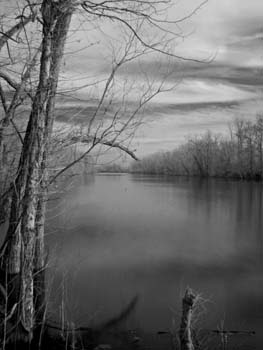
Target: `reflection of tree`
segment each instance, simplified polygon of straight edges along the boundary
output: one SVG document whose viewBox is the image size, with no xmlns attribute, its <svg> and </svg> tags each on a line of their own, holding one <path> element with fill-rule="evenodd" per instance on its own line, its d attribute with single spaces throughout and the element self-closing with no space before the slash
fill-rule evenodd
<svg viewBox="0 0 263 350">
<path fill-rule="evenodd" d="M 262 186 L 256 186 L 259 188 L 256 188 L 256 196 L 257 198 L 255 206 L 256 215 L 255 219 L 256 225 L 256 235 L 257 239 L 256 239 L 258 247 L 259 261 L 262 265 L 263 259 L 263 234 L 262 236 L 263 229 L 262 231 L 263 225 L 263 221 L 262 217 L 263 213 L 263 195 Z"/>
<path fill-rule="evenodd" d="M 212 180 L 200 178 L 195 178 L 190 181 L 190 188 L 191 194 L 189 197 L 189 209 L 193 215 L 201 216 L 206 215 L 205 220 L 208 224 L 212 218 L 211 216 L 214 212 L 215 207 L 214 206 L 217 200 L 216 186 L 217 184 Z"/>
<path fill-rule="evenodd" d="M 235 223 L 236 244 L 241 250 L 248 246 L 249 250 L 245 249 L 247 253 L 251 253 L 250 259 L 261 257 L 262 259 L 262 208 L 262 185 L 255 183 L 234 183 L 233 192 L 235 211 L 233 211 Z"/>
</svg>

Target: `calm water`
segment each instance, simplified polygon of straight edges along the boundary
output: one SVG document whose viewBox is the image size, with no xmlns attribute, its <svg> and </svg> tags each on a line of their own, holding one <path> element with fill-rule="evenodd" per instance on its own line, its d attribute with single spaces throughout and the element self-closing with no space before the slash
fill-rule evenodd
<svg viewBox="0 0 263 350">
<path fill-rule="evenodd" d="M 66 286 L 65 297 L 70 306 L 67 314 L 81 324 L 97 324 L 108 317 L 115 314 L 135 295 L 139 295 L 138 306 L 125 325 L 130 329 L 140 327 L 150 332 L 172 328 L 173 319 L 177 325 L 180 319 L 180 299 L 188 285 L 202 295 L 201 304 L 198 309 L 198 321 L 201 328 L 215 329 L 222 326 L 230 330 L 252 330 L 258 333 L 254 336 L 233 336 L 234 342 L 242 349 L 262 349 L 263 339 L 262 327 L 263 323 L 263 223 L 262 215 L 263 203 L 262 184 L 217 180 L 205 180 L 132 175 L 98 175 L 87 180 L 86 184 L 71 192 L 57 207 L 49 212 L 50 226 L 57 228 L 49 231 L 49 244 L 56 253 L 51 255 L 56 267 L 55 281 L 62 276 Z"/>
</svg>

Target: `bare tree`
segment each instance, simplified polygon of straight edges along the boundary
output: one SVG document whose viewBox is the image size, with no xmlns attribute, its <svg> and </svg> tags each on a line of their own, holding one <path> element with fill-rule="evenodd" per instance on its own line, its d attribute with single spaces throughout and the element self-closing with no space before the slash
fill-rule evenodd
<svg viewBox="0 0 263 350">
<path fill-rule="evenodd" d="M 170 152 L 153 154 L 143 159 L 139 162 L 131 165 L 131 171 L 137 172 L 163 174 L 184 175 L 207 177 L 228 177 L 255 180 L 262 180 L 262 117 L 258 116 L 255 121 L 243 120 L 235 120 L 230 129 L 230 133 L 229 137 L 215 134 L 208 132 L 200 136 L 191 136 L 186 143 Z"/>
<path fill-rule="evenodd" d="M 16 64 L 16 70 L 20 72 L 20 80 L 6 68 L 6 64 L 1 67 L 0 78 L 4 83 L 5 87 L 1 85 L 0 93 L 4 114 L 0 126 L 1 161 L 3 164 L 5 151 L 4 146 L 5 129 L 12 124 L 21 143 L 21 151 L 14 181 L 10 184 L 11 204 L 7 233 L 1 249 L 1 265 L 6 298 L 6 311 L 8 315 L 9 327 L 4 327 L 2 339 L 9 335 L 15 342 L 22 340 L 27 343 L 39 337 L 39 325 L 43 321 L 45 304 L 45 291 L 44 230 L 46 203 L 48 188 L 55 180 L 91 152 L 96 147 L 105 147 L 116 148 L 136 159 L 136 155 L 129 147 L 129 140 L 140 123 L 140 113 L 155 95 L 165 90 L 163 84 L 146 82 L 140 97 L 131 109 L 127 104 L 124 91 L 120 106 L 111 111 L 111 119 L 104 118 L 109 112 L 115 95 L 113 87 L 116 75 L 122 66 L 144 54 L 152 52 L 174 58 L 184 59 L 169 49 L 171 40 L 180 35 L 167 28 L 184 20 L 167 21 L 165 13 L 172 4 L 171 0 L 160 1 L 124 0 L 89 1 L 79 0 L 43 0 L 37 3 L 26 0 L 12 27 L 2 32 L 0 39 L 0 49 L 4 48 L 7 64 Z M 90 22 L 104 20 L 119 23 L 128 35 L 128 40 L 120 56 L 113 61 L 112 68 L 96 107 L 91 115 L 85 128 L 76 128 L 65 134 L 56 137 L 64 147 L 82 146 L 83 152 L 57 172 L 49 174 L 48 170 L 55 117 L 55 103 L 60 69 L 72 15 L 83 11 Z M 21 134 L 14 121 L 17 107 L 29 97 L 29 113 L 25 134 Z M 27 50 L 28 55 L 23 68 L 20 62 L 14 62 L 10 47 L 14 47 L 22 41 Z M 154 33 L 161 33 L 156 41 L 144 35 L 146 27 Z M 35 29 L 38 33 L 37 45 L 30 39 L 29 34 Z M 9 103 L 6 98 L 6 85 L 13 89 Z"/>
<path fill-rule="evenodd" d="M 256 124 L 254 127 L 255 135 L 256 150 L 258 154 L 258 173 L 257 171 L 258 176 L 262 181 L 263 177 L 263 116 L 258 114 Z"/>
</svg>

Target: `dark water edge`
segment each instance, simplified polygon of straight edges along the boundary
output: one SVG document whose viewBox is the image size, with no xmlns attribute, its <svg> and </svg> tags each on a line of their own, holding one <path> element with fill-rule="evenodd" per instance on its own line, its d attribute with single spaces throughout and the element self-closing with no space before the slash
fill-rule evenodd
<svg viewBox="0 0 263 350">
<path fill-rule="evenodd" d="M 185 175 L 187 174 L 166 173 L 146 172 L 124 170 L 120 169 L 119 171 L 114 170 L 112 171 L 106 168 L 106 170 L 101 169 L 95 174 L 100 175 L 126 175 L 128 174 L 136 176 L 143 176 L 148 177 L 146 176 L 158 177 L 166 179 L 173 178 L 194 179 L 198 179 L 203 181 L 210 180 L 215 180 L 232 181 L 247 182 L 251 182 L 262 183 L 263 180 L 260 174 L 249 175 L 232 174 L 224 176 L 225 175 L 199 175 L 195 174 Z"/>
</svg>

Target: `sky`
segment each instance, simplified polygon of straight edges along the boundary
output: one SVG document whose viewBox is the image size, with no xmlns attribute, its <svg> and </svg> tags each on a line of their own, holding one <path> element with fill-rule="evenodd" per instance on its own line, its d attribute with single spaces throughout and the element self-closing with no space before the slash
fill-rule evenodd
<svg viewBox="0 0 263 350">
<path fill-rule="evenodd" d="M 185 141 L 187 136 L 205 133 L 208 129 L 217 133 L 227 133 L 228 124 L 238 117 L 253 119 L 259 113 L 263 112 L 262 92 L 263 82 L 263 25 L 262 21 L 263 5 L 262 0 L 209 0 L 203 3 L 199 0 L 173 0 L 173 5 L 166 14 L 168 20 L 176 20 L 192 14 L 189 18 L 177 25 L 172 24 L 167 28 L 185 36 L 178 38 L 173 52 L 177 55 L 202 61 L 202 63 L 181 60 L 165 59 L 160 55 L 147 55 L 136 61 L 132 62 L 116 76 L 116 87 L 114 91 L 116 103 L 121 100 L 124 88 L 128 89 L 127 81 L 131 81 L 130 90 L 127 94 L 128 106 L 135 106 L 145 83 L 145 77 L 156 86 L 161 83 L 166 75 L 166 87 L 168 91 L 157 96 L 150 102 L 143 118 L 143 124 L 138 128 L 131 141 L 131 148 L 136 149 L 139 157 L 160 151 L 172 150 Z M 78 100 L 58 100 L 57 108 L 62 110 L 69 107 L 82 110 L 77 112 L 77 118 L 90 113 L 101 93 L 112 66 L 112 51 L 119 58 L 121 54 L 124 34 L 120 27 L 111 22 L 91 22 L 88 16 L 77 13 L 73 18 L 63 63 L 60 85 L 60 90 L 65 91 L 75 89 L 74 95 Z M 159 34 L 153 32 L 149 33 L 143 28 L 145 37 L 150 40 Z M 10 2 L 0 0 L 1 7 L 8 10 Z M 102 83 L 91 88 L 86 86 L 96 81 L 101 79 Z"/>
<path fill-rule="evenodd" d="M 209 0 L 194 13 L 191 17 L 180 24 L 178 30 L 186 36 L 176 41 L 175 53 L 184 57 L 198 59 L 202 61 L 212 60 L 208 63 L 197 63 L 189 61 L 170 60 L 167 62 L 160 56 L 149 55 L 137 62 L 132 63 L 120 73 L 119 78 L 125 81 L 130 77 L 140 84 L 144 78 L 142 71 L 157 84 L 163 79 L 164 72 L 169 72 L 166 81 L 168 88 L 175 86 L 172 90 L 161 94 L 151 101 L 143 119 L 143 125 L 139 127 L 130 143 L 140 157 L 159 151 L 171 150 L 184 142 L 189 135 L 198 135 L 210 130 L 216 133 L 228 133 L 228 125 L 237 117 L 252 119 L 259 113 L 263 112 L 262 94 L 263 76 L 263 26 L 262 22 L 263 4 L 262 0 L 241 1 L 237 0 Z M 71 88 L 90 82 L 92 76 L 106 78 L 111 66 L 110 56 L 111 47 L 108 43 L 113 44 L 118 55 L 118 28 L 102 27 L 102 32 L 97 37 L 83 25 L 77 34 L 78 41 L 74 39 L 70 42 L 69 38 L 68 50 L 77 50 L 76 54 L 69 55 L 66 65 L 65 75 L 71 79 Z M 174 7 L 169 10 L 168 19 L 179 19 L 193 12 L 202 2 L 195 0 L 174 1 Z M 139 97 L 135 94 L 130 94 L 128 100 L 134 103 Z M 85 88 L 78 91 L 79 96 L 85 97 L 87 92 Z M 75 18 L 72 27 L 77 28 L 79 18 Z M 91 48 L 83 49 L 86 44 L 92 44 Z M 72 38 L 77 35 L 72 28 Z M 101 92 L 99 87 L 95 94 Z M 121 83 L 119 92 L 121 96 Z M 93 45 L 97 41 L 101 43 Z M 77 79 L 81 74 L 81 80 Z"/>
</svg>

